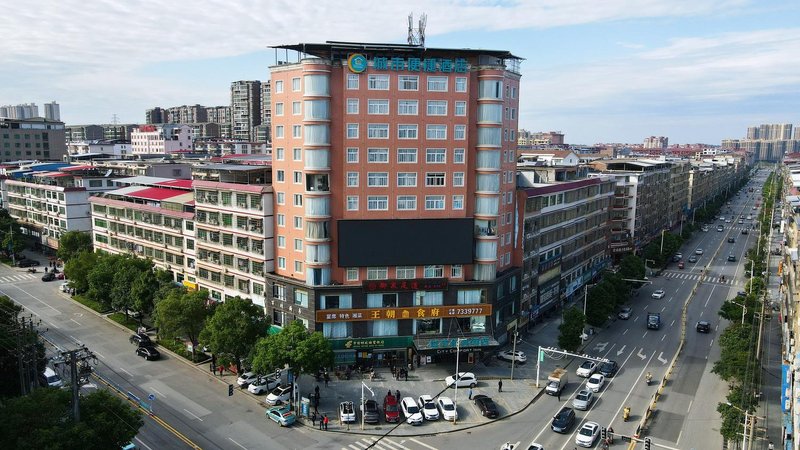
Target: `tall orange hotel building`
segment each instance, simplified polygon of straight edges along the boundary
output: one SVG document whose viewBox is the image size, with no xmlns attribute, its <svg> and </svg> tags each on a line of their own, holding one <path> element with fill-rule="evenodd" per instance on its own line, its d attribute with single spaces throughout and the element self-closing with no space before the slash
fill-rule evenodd
<svg viewBox="0 0 800 450">
<path fill-rule="evenodd" d="M 275 272 L 267 276 L 274 292 L 267 305 L 278 322 L 293 316 L 332 340 L 337 363 L 379 366 L 418 364 L 454 358 L 458 347 L 462 360 L 469 363 L 508 339 L 517 325 L 520 291 L 520 269 L 513 256 L 519 231 L 515 226 L 516 138 L 521 59 L 506 51 L 426 48 L 421 45 L 328 42 L 323 44 L 280 45 L 273 48 L 286 59 L 271 67 L 274 207 L 275 217 Z"/>
</svg>

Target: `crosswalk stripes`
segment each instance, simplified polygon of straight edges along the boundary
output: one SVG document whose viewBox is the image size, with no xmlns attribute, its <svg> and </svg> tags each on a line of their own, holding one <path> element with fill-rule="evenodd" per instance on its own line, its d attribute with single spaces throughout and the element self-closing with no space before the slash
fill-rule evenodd
<svg viewBox="0 0 800 450">
<path fill-rule="evenodd" d="M 378 441 L 378 437 L 372 436 L 370 437 L 365 437 L 341 449 L 342 450 L 365 450 L 369 448 L 380 450 L 419 450 L 419 447 L 414 446 L 412 447 L 408 447 L 404 444 L 409 443 L 405 441 L 402 443 L 398 442 L 395 438 L 383 438 Z M 428 449 L 432 449 L 434 447 L 424 446 Z"/>
<path fill-rule="evenodd" d="M 667 278 L 689 280 L 697 280 L 701 278 L 701 274 L 678 272 L 663 272 L 663 276 Z M 702 276 L 703 281 L 717 284 L 730 285 L 739 285 L 744 284 L 738 281 L 728 278 L 726 278 L 723 282 L 720 277 L 708 276 Z"/>
<path fill-rule="evenodd" d="M 9 283 L 28 280 L 36 278 L 31 274 L 26 273 L 24 274 L 13 275 L 0 277 L 0 283 Z"/>
</svg>

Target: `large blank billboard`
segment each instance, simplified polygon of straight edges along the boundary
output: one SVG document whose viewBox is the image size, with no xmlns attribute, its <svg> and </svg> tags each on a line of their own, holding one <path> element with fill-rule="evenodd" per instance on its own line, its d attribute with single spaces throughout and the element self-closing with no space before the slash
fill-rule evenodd
<svg viewBox="0 0 800 450">
<path fill-rule="evenodd" d="M 338 220 L 338 263 L 340 267 L 362 267 L 373 266 L 469 264 L 473 263 L 473 219 L 454 219 L 379 220 Z"/>
</svg>

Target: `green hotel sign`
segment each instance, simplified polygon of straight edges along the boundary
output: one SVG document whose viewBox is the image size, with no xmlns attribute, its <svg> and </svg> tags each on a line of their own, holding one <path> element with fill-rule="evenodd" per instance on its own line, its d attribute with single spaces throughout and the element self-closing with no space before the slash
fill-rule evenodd
<svg viewBox="0 0 800 450">
<path fill-rule="evenodd" d="M 411 57 L 407 58 L 399 57 L 372 57 L 372 68 L 377 71 L 402 71 L 436 73 L 467 73 L 469 69 L 469 64 L 467 60 L 463 58 L 450 59 L 444 58 L 421 58 Z M 366 56 L 359 53 L 349 55 L 347 62 L 348 68 L 354 73 L 362 73 L 367 69 L 368 64 Z"/>
<path fill-rule="evenodd" d="M 331 339 L 333 350 L 368 350 L 377 349 L 400 348 L 406 348 L 412 346 L 413 342 L 412 337 L 387 336 L 387 337 L 350 338 L 344 339 Z"/>
</svg>

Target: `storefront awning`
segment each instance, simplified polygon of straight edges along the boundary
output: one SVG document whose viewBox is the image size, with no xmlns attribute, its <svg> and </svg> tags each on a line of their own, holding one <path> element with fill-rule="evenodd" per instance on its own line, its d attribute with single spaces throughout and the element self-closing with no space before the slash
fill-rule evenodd
<svg viewBox="0 0 800 450">
<path fill-rule="evenodd" d="M 491 335 L 477 335 L 479 336 L 459 337 L 429 338 L 418 338 L 414 340 L 417 351 L 431 353 L 456 353 L 456 351 L 468 352 L 484 350 L 486 348 L 499 346 L 499 343 Z"/>
</svg>

